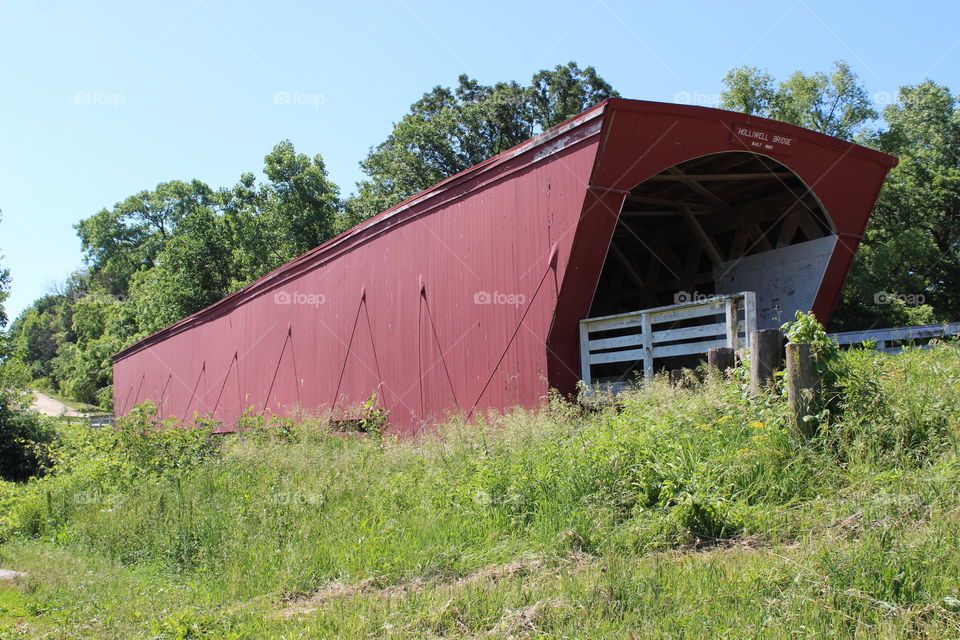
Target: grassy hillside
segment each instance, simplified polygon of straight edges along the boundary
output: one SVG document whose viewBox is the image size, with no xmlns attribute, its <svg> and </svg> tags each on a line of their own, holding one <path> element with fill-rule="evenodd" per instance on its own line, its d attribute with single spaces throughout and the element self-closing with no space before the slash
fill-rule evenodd
<svg viewBox="0 0 960 640">
<path fill-rule="evenodd" d="M 751 397 L 737 375 L 685 390 L 663 382 L 624 396 L 622 406 L 589 412 L 554 398 L 540 413 L 518 412 L 469 426 L 451 420 L 439 433 L 414 442 L 334 434 L 321 421 L 279 422 L 220 439 L 201 430 L 152 429 L 150 413 L 142 411 L 117 432 L 64 425 L 53 451 L 54 472 L 26 484 L 0 486 L 0 566 L 28 572 L 27 578 L 0 586 L 0 638 L 453 638 L 960 637 L 960 466 L 957 459 L 960 409 L 960 347 L 952 344 L 895 356 L 851 350 L 833 364 L 837 382 L 820 437 L 806 442 L 787 427 L 785 401 L 777 392 Z"/>
</svg>

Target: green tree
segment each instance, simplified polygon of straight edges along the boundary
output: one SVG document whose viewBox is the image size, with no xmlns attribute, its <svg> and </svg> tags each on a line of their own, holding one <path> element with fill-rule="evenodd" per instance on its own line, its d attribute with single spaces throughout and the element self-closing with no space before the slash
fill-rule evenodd
<svg viewBox="0 0 960 640">
<path fill-rule="evenodd" d="M 53 433 L 40 416 L 34 412 L 28 410 L 28 395 L 21 389 L 19 376 L 11 372 L 9 360 L 10 354 L 9 340 L 5 331 L 8 319 L 4 304 L 10 293 L 11 278 L 9 269 L 0 265 L 0 479 L 10 481 L 23 481 L 41 470 L 44 460 L 36 445 L 51 440 Z"/>
<path fill-rule="evenodd" d="M 118 203 L 111 209 L 104 209 L 91 217 L 81 220 L 75 227 L 80 237 L 83 251 L 89 266 L 89 275 L 98 288 L 115 295 L 125 295 L 134 273 L 155 266 L 156 258 L 166 242 L 174 233 L 180 221 L 191 212 L 214 204 L 215 193 L 205 184 L 197 179 L 188 183 L 175 180 L 158 185 L 153 191 L 143 191 Z"/>
<path fill-rule="evenodd" d="M 960 104 L 947 87 L 927 81 L 918 85 L 901 87 L 898 102 L 884 109 L 883 116 L 889 127 L 868 141 L 881 150 L 899 157 L 899 165 L 891 171 L 879 199 L 838 308 L 835 325 L 841 327 L 875 324 L 894 325 L 933 321 L 950 321 L 960 319 Z M 916 303 L 923 299 L 927 306 L 911 306 L 897 303 L 877 305 L 874 299 L 878 292 L 907 295 Z"/>
<path fill-rule="evenodd" d="M 455 88 L 437 86 L 412 105 L 409 112 L 396 124 L 386 140 L 371 150 L 360 166 L 369 178 L 358 183 L 358 195 L 347 202 L 344 222 L 351 225 L 378 213 L 442 180 L 505 150 L 609 97 L 618 95 L 593 67 L 580 68 L 575 62 L 535 73 L 529 86 L 522 86 L 514 82 L 483 85 L 465 75 L 461 75 Z"/>
<path fill-rule="evenodd" d="M 9 296 L 10 286 L 10 274 L 9 269 L 0 265 L 0 369 L 9 357 L 11 352 L 10 343 L 6 330 L 9 319 L 5 307 L 5 303 Z M 3 378 L 0 374 L 0 386 L 3 386 Z M 0 255 L 0 260 L 4 257 Z"/>
<path fill-rule="evenodd" d="M 133 306 L 138 331 L 151 333 L 215 302 L 229 293 L 231 280 L 230 267 L 232 254 L 223 220 L 211 210 L 201 208 L 182 218 L 176 231 L 156 258 L 157 266 L 137 272 L 133 277 L 130 288 L 130 302 Z"/>
<path fill-rule="evenodd" d="M 336 185 L 330 181 L 322 157 L 318 155 L 311 158 L 305 154 L 296 152 L 292 143 L 285 141 L 275 146 L 265 158 L 264 172 L 270 182 L 266 187 L 267 199 L 265 217 L 277 231 L 277 238 L 281 241 L 288 256 L 293 257 L 311 249 L 332 237 L 340 207 L 339 191 Z"/>
<path fill-rule="evenodd" d="M 72 339 L 70 333 L 70 317 L 71 307 L 63 295 L 49 294 L 31 303 L 12 324 L 9 332 L 12 352 L 16 359 L 23 364 L 29 378 L 34 379 L 46 378 L 52 375 L 51 363 L 56 354 L 59 342 Z"/>
<path fill-rule="evenodd" d="M 9 295 L 10 279 L 10 273 L 8 268 L 0 268 L 0 330 L 5 329 L 8 322 L 8 316 L 5 310 L 4 304 Z"/>
<path fill-rule="evenodd" d="M 73 306 L 72 320 L 73 340 L 61 342 L 51 363 L 53 378 L 63 394 L 74 399 L 107 408 L 112 407 L 112 355 L 143 334 L 133 333 L 135 325 L 131 306 L 116 298 L 102 293 L 91 293 L 76 301 Z"/>
<path fill-rule="evenodd" d="M 843 139 L 852 140 L 867 124 L 879 115 L 872 107 L 869 95 L 847 63 L 842 60 L 835 62 L 831 73 L 819 72 L 808 75 L 797 70 L 784 81 L 777 84 L 767 71 L 754 67 L 739 67 L 729 70 L 723 81 L 726 88 L 721 95 L 721 104 L 723 108 L 783 121 Z"/>
<path fill-rule="evenodd" d="M 530 88 L 533 114 L 535 125 L 543 130 L 556 125 L 609 97 L 614 97 L 619 95 L 607 81 L 598 75 L 592 65 L 580 70 L 578 64 L 572 61 L 565 65 L 558 65 L 552 70 L 541 70 L 532 77 Z"/>
</svg>

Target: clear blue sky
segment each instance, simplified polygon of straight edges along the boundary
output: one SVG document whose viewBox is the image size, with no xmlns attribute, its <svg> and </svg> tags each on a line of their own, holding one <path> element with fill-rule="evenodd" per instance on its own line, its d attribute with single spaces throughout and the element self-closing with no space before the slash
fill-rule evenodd
<svg viewBox="0 0 960 640">
<path fill-rule="evenodd" d="M 960 91 L 960 2 L 937 2 L 664 2 L 594 1 L 434 3 L 411 0 L 360 2 L 221 2 L 213 0 L 170 0 L 156 3 L 67 0 L 0 1 L 0 211 L 0 254 L 13 274 L 13 292 L 7 306 L 13 316 L 82 263 L 73 223 L 134 193 L 170 179 L 200 179 L 215 187 L 233 184 L 243 171 L 261 171 L 263 156 L 281 139 L 290 139 L 299 151 L 324 156 L 331 176 L 346 195 L 361 176 L 358 163 L 420 95 L 436 84 L 451 85 L 463 71 L 487 84 L 501 80 L 528 81 L 534 71 L 572 60 L 595 66 L 626 98 L 715 103 L 726 70 L 744 64 L 766 67 L 779 79 L 796 70 L 827 70 L 835 59 L 846 59 L 881 104 L 901 86 L 929 78 Z"/>
</svg>

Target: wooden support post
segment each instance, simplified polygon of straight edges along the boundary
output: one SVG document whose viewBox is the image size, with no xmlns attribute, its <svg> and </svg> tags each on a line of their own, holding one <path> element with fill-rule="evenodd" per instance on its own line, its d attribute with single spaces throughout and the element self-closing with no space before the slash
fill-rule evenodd
<svg viewBox="0 0 960 640">
<path fill-rule="evenodd" d="M 735 364 L 735 350 L 730 347 L 713 347 L 708 350 L 707 357 L 708 365 L 711 369 L 716 370 L 722 373 L 729 369 L 733 368 Z"/>
<path fill-rule="evenodd" d="M 727 297 L 724 301 L 725 305 L 725 313 L 727 346 L 735 350 L 739 348 L 739 333 L 738 306 L 736 299 Z"/>
<path fill-rule="evenodd" d="M 788 402 L 793 426 L 804 436 L 811 437 L 815 434 L 817 427 L 816 422 L 804 420 L 807 416 L 816 414 L 817 395 L 819 391 L 819 381 L 811 345 L 807 343 L 792 343 L 787 345 L 786 350 L 787 382 Z"/>
<path fill-rule="evenodd" d="M 761 329 L 753 332 L 751 339 L 751 388 L 754 393 L 772 384 L 775 372 L 779 369 L 782 362 L 783 352 L 783 335 L 778 329 Z"/>
</svg>

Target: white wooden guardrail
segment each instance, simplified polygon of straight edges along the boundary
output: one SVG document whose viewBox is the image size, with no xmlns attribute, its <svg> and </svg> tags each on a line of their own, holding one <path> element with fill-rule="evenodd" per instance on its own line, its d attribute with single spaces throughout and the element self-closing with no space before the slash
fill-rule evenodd
<svg viewBox="0 0 960 640">
<path fill-rule="evenodd" d="M 960 335 L 960 322 L 952 323 L 875 329 L 843 332 L 829 335 L 840 345 L 858 345 L 866 341 L 874 341 L 876 349 L 888 353 L 898 353 L 905 347 L 917 341 L 924 341 L 934 338 L 941 338 Z M 915 345 L 921 348 L 928 348 L 927 344 Z"/>
<path fill-rule="evenodd" d="M 652 378 L 655 372 L 654 361 L 659 358 L 707 353 L 709 348 L 727 346 L 732 348 L 749 347 L 750 336 L 756 328 L 756 300 L 754 291 L 712 296 L 700 300 L 608 316 L 580 320 L 581 377 L 591 387 L 598 382 L 592 374 L 592 367 L 603 364 L 637 362 L 642 363 L 644 378 Z"/>
</svg>

